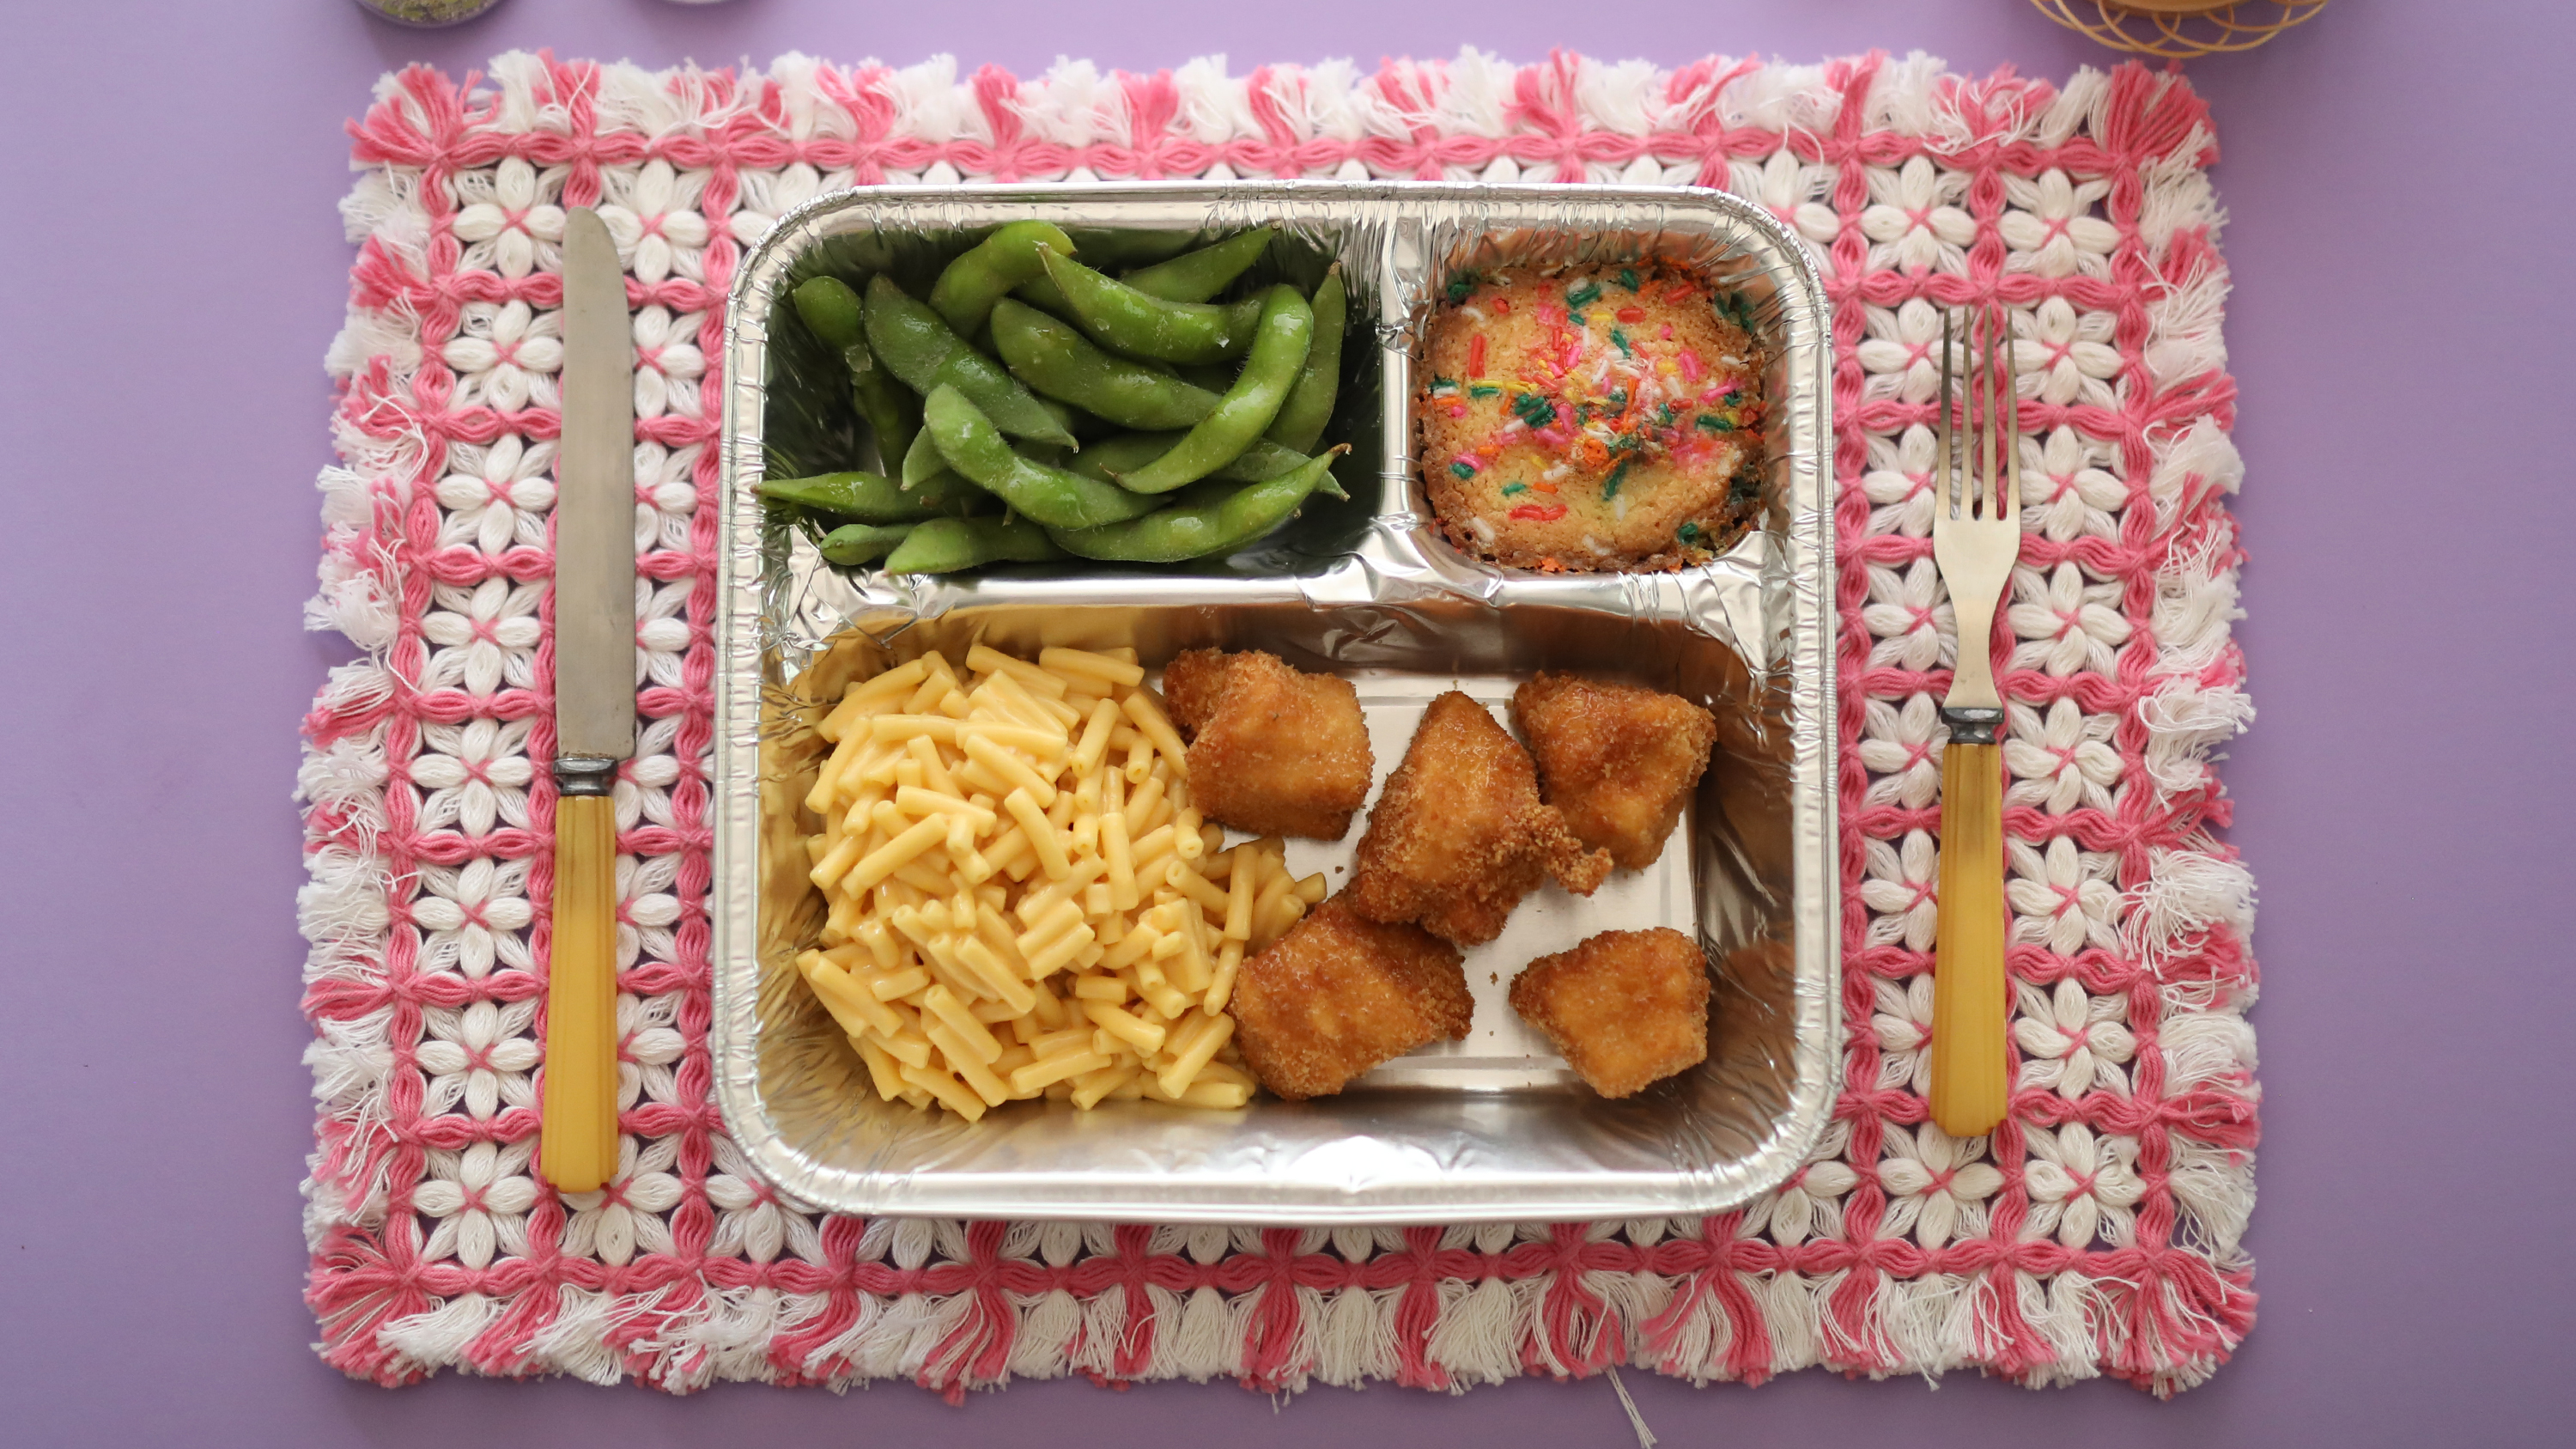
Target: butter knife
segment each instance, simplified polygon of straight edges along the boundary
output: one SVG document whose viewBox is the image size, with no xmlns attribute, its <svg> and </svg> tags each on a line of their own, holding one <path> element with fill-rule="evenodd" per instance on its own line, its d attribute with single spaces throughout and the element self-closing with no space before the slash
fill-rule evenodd
<svg viewBox="0 0 2576 1449">
<path fill-rule="evenodd" d="M 562 1193 L 596 1190 L 613 1178 L 618 1160 L 616 1041 L 616 849 L 612 789 L 617 763 L 632 755 L 635 718 L 635 580 L 631 326 L 622 271 L 613 241 L 595 210 L 578 207 L 566 216 L 563 255 L 561 418 L 554 525 L 553 642 L 555 841 L 540 1169 Z"/>
</svg>

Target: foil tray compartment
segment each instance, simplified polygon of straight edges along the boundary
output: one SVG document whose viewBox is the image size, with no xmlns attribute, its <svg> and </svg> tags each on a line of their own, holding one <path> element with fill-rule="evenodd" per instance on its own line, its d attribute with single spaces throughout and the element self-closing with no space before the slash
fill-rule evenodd
<svg viewBox="0 0 2576 1449">
<path fill-rule="evenodd" d="M 729 316 L 720 526 L 713 889 L 715 1085 L 729 1129 L 759 1170 L 797 1200 L 848 1213 L 1282 1224 L 1570 1219 L 1720 1212 L 1769 1191 L 1798 1167 L 1827 1126 L 1839 1057 L 1839 868 L 1835 846 L 1830 331 L 1818 270 L 1802 244 L 1755 206 L 1699 189 L 1310 182 L 876 188 L 823 197 L 782 219 L 737 273 Z M 1707 702 L 1720 716 L 1718 755 L 1664 857 L 1584 900 L 1547 885 L 1466 965 L 1478 1005 L 1471 1036 L 1388 1063 L 1336 1097 L 1214 1114 L 1133 1101 L 1079 1114 L 1063 1104 L 1016 1104 L 972 1125 L 873 1100 L 863 1069 L 793 975 L 801 865 L 763 852 L 762 776 L 795 768 L 764 745 L 802 672 L 831 648 L 860 651 L 869 667 L 979 640 L 1026 655 L 1045 645 L 1135 645 L 1149 669 L 1191 646 L 1256 647 L 1354 679 L 1368 713 L 1382 782 L 1433 694 L 1457 686 L 1500 712 L 1514 682 L 1543 667 L 1631 679 Z M 1315 499 L 1289 528 L 1234 558 L 1162 572 L 1088 563 L 1017 566 L 957 580 L 846 573 L 821 562 L 805 532 L 767 520 L 752 489 L 768 469 L 815 471 L 866 454 L 839 370 L 779 299 L 806 276 L 886 269 L 918 289 L 972 232 L 1028 216 L 1077 227 L 1226 230 L 1267 222 L 1281 233 L 1258 273 L 1310 285 L 1338 260 L 1354 298 L 1341 399 L 1325 440 L 1353 446 L 1336 470 L 1352 499 Z M 1765 522 L 1712 564 L 1674 574 L 1537 575 L 1461 556 L 1436 534 L 1412 461 L 1413 359 L 1439 289 L 1457 268 L 1648 256 L 1687 264 L 1748 298 L 1766 351 Z M 1708 1062 L 1627 1102 L 1595 1099 L 1502 999 L 1518 966 L 1604 928 L 1670 925 L 1702 940 L 1716 980 Z M 1291 842 L 1291 868 L 1344 883 L 1361 824 L 1342 843 Z"/>
</svg>

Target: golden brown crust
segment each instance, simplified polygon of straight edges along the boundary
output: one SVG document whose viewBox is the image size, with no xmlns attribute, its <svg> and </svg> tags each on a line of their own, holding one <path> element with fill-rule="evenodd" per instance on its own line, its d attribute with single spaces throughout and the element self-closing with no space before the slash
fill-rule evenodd
<svg viewBox="0 0 2576 1449">
<path fill-rule="evenodd" d="M 1752 518 L 1754 501 L 1736 482 L 1758 468 L 1763 420 L 1759 345 L 1689 271 L 1649 262 L 1540 272 L 1518 267 L 1462 278 L 1427 328 L 1422 385 L 1414 400 L 1424 484 L 1443 535 L 1462 550 L 1507 566 L 1560 571 L 1661 571 L 1703 562 L 1731 543 Z"/>
<path fill-rule="evenodd" d="M 1515 1011 L 1554 1044 L 1574 1071 L 1602 1097 L 1621 1098 L 1706 1060 L 1710 987 L 1704 954 L 1694 939 L 1666 927 L 1639 931 L 1611 931 L 1592 936 L 1569 951 L 1536 959 L 1513 980 L 1508 996 Z"/>
<path fill-rule="evenodd" d="M 1716 732 L 1715 717 L 1706 709 L 1683 698 L 1632 685 L 1543 672 L 1523 683 L 1513 694 L 1510 716 L 1536 761 L 1544 797 L 1585 845 L 1608 850 L 1619 869 L 1643 869 L 1657 859 L 1709 762 Z"/>
<path fill-rule="evenodd" d="M 1369 922 L 1337 895 L 1319 904 L 1280 940 L 1244 963 L 1231 1006 L 1244 1059 L 1268 1090 L 1292 1100 L 1336 1093 L 1352 1078 L 1381 1063 L 1434 1041 L 1463 1039 L 1474 1009 L 1457 950 L 1414 926 Z"/>
<path fill-rule="evenodd" d="M 1366 722 L 1352 685 L 1341 677 L 1297 671 L 1267 652 L 1195 650 L 1178 655 L 1166 668 L 1162 687 L 1175 722 L 1190 739 L 1187 760 L 1191 798 L 1206 818 L 1250 834 L 1341 839 L 1366 797 L 1374 769 Z"/>
<path fill-rule="evenodd" d="M 1434 934 L 1461 945 L 1481 944 L 1498 936 L 1512 908 L 1548 874 L 1577 894 L 1591 894 L 1609 870 L 1609 854 L 1585 849 L 1557 812 L 1540 801 L 1531 757 L 1470 696 L 1451 690 L 1434 700 L 1369 817 L 1348 891 L 1353 907 L 1374 921 L 1415 921 Z"/>
</svg>

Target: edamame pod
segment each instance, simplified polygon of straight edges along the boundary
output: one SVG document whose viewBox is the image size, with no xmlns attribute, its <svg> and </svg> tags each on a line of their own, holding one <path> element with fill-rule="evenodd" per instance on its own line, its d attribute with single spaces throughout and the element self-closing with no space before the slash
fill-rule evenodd
<svg viewBox="0 0 2576 1449">
<path fill-rule="evenodd" d="M 1311 298 L 1314 323 L 1313 339 L 1297 382 L 1264 436 L 1270 441 L 1302 453 L 1311 451 L 1328 423 L 1336 400 L 1347 310 L 1347 294 L 1339 264 L 1334 265 Z"/>
<path fill-rule="evenodd" d="M 928 303 L 960 337 L 974 337 L 994 304 L 1014 288 L 1042 274 L 1037 252 L 1044 246 L 1072 254 L 1076 245 L 1062 230 L 1051 223 L 1031 220 L 1008 223 L 950 262 L 935 280 Z"/>
<path fill-rule="evenodd" d="M 1169 563 L 1230 553 L 1262 538 L 1288 520 L 1328 474 L 1331 460 L 1344 449 L 1338 447 L 1283 478 L 1237 486 L 1205 484 L 1191 490 L 1174 507 L 1127 522 L 1080 530 L 1050 529 L 1050 537 L 1070 554 L 1094 560 L 1146 563 Z"/>
<path fill-rule="evenodd" d="M 864 335 L 864 310 L 858 294 L 836 277 L 817 277 L 804 282 L 790 295 L 799 316 L 823 343 L 839 352 L 851 376 L 853 401 L 877 445 L 880 466 L 891 471 L 905 454 L 919 426 L 917 401 L 891 379 L 868 350 Z"/>
<path fill-rule="evenodd" d="M 908 523 L 886 526 L 853 523 L 833 529 L 818 541 L 818 550 L 826 560 L 837 565 L 852 567 L 861 566 L 883 557 L 897 547 L 918 525 Z"/>
<path fill-rule="evenodd" d="M 907 385 L 925 396 L 941 386 L 953 387 L 1004 432 L 1026 438 L 1069 445 L 1075 440 L 1024 386 L 993 361 L 974 351 L 934 310 L 906 294 L 882 273 L 870 280 L 865 309 L 865 332 L 874 356 Z"/>
<path fill-rule="evenodd" d="M 955 572 L 994 562 L 1044 562 L 1064 556 L 1039 526 L 1026 519 L 934 519 L 916 526 L 883 562 L 887 572 L 929 574 Z"/>
<path fill-rule="evenodd" d="M 847 471 L 784 479 L 764 479 L 756 488 L 762 498 L 864 523 L 887 524 L 916 521 L 941 514 L 961 514 L 970 510 L 978 492 L 959 478 L 943 489 L 936 482 L 909 490 L 892 478 L 869 472 Z"/>
<path fill-rule="evenodd" d="M 899 478 L 906 490 L 917 487 L 949 469 L 926 430 L 918 433 L 900 461 Z"/>
<path fill-rule="evenodd" d="M 1157 507 L 1159 500 L 1018 455 L 992 422 L 957 388 L 943 384 L 932 391 L 925 404 L 925 429 L 953 470 L 1031 519 L 1049 527 L 1086 528 L 1139 516 Z"/>
<path fill-rule="evenodd" d="M 1204 302 L 1215 297 L 1265 253 L 1276 229 L 1264 226 L 1243 231 L 1207 247 L 1123 275 L 1122 282 L 1150 296 L 1176 302 Z"/>
<path fill-rule="evenodd" d="M 1173 448 L 1142 467 L 1118 477 L 1119 485 L 1137 493 L 1161 493 L 1204 477 L 1240 454 L 1271 425 L 1301 373 L 1312 339 L 1314 319 L 1311 308 L 1292 286 L 1278 283 L 1264 295 L 1251 352 L 1236 382 L 1209 416 L 1198 423 Z"/>
<path fill-rule="evenodd" d="M 1128 433 L 1093 443 L 1066 464 L 1072 471 L 1110 483 L 1167 452 L 1186 435 L 1178 431 Z M 1244 482 L 1264 481 L 1287 473 L 1307 463 L 1310 457 L 1265 440 L 1256 440 L 1237 458 L 1206 476 L 1212 480 Z M 1329 476 L 1318 488 L 1337 497 L 1346 496 Z"/>
<path fill-rule="evenodd" d="M 1073 254 L 1102 267 L 1135 267 L 1160 262 L 1190 249 L 1198 241 L 1199 233 L 1187 230 L 1164 230 L 1089 228 L 1071 228 L 1068 233 L 1075 244 Z"/>
<path fill-rule="evenodd" d="M 1109 354 L 1091 343 L 1076 327 L 1017 301 L 1006 299 L 994 305 L 992 316 L 995 347 L 1012 373 L 1042 395 L 1070 403 L 1124 427 L 1142 429 L 1184 429 L 1208 416 L 1220 402 L 1217 394 L 1184 382 L 1161 369 Z"/>
<path fill-rule="evenodd" d="M 1040 252 L 1048 277 L 1060 289 L 1077 325 L 1102 345 L 1127 355 L 1176 363 L 1215 362 L 1242 355 L 1251 344 L 1262 305 L 1256 298 L 1229 305 L 1172 302 L 1149 296 L 1051 250 Z"/>
</svg>

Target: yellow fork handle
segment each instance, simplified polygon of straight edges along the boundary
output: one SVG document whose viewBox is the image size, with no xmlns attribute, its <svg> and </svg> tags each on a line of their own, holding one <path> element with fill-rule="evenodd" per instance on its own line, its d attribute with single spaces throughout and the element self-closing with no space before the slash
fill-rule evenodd
<svg viewBox="0 0 2576 1449">
<path fill-rule="evenodd" d="M 2000 746 L 1953 743 L 1945 746 L 1929 1106 L 1934 1123 L 1955 1139 L 1986 1134 L 2002 1119 L 2006 1106 L 2006 990 L 2001 811 L 2002 767 Z"/>
<path fill-rule="evenodd" d="M 597 1190 L 613 1177 L 618 1159 L 619 1137 L 616 1108 L 615 969 L 615 831 L 612 799 L 596 795 L 564 795 L 556 801 L 553 899 L 540 1163 L 543 1176 L 563 1193 Z"/>
</svg>

